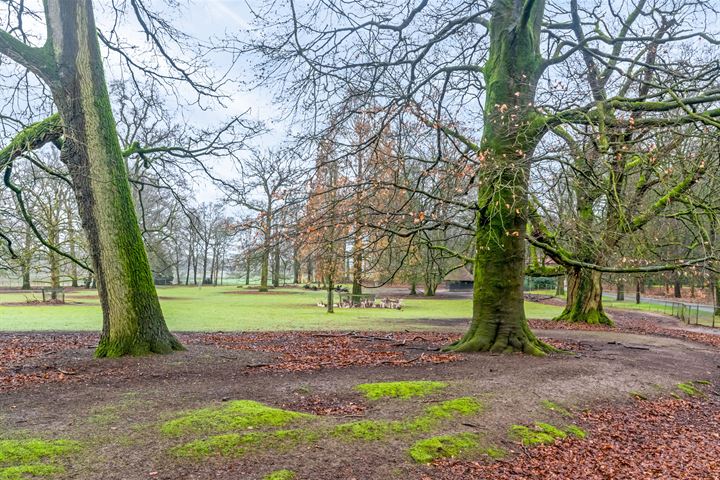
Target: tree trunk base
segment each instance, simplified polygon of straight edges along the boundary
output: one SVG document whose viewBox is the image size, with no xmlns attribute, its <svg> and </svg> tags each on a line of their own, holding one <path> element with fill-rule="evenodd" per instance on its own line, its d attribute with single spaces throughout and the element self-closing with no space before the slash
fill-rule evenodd
<svg viewBox="0 0 720 480">
<path fill-rule="evenodd" d="M 610 326 L 614 326 L 614 322 L 601 310 L 593 309 L 587 311 L 581 312 L 565 309 L 565 311 L 559 316 L 552 320 L 570 323 L 576 323 L 597 324 Z"/>
<path fill-rule="evenodd" d="M 449 352 L 480 352 L 503 353 L 523 353 L 538 356 L 543 356 L 549 353 L 559 352 L 559 350 L 539 340 L 531 331 L 524 321 L 523 325 L 504 331 L 493 330 L 495 331 L 484 331 L 488 328 L 473 328 L 461 339 L 443 348 L 442 351 Z M 485 323 L 485 327 L 490 326 Z"/>
<path fill-rule="evenodd" d="M 177 351 L 186 350 L 182 345 L 173 335 L 169 333 L 155 337 L 157 338 L 148 339 L 133 337 L 119 338 L 121 339 L 105 337 L 101 339 L 95 353 L 95 358 L 115 358 L 127 355 L 136 356 L 141 356 L 151 354 L 167 354 Z"/>
</svg>

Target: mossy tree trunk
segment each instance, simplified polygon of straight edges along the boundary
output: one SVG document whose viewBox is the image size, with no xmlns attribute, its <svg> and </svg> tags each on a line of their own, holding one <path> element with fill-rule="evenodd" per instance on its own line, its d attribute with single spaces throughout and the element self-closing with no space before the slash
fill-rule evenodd
<svg viewBox="0 0 720 480">
<path fill-rule="evenodd" d="M 29 262 L 21 264 L 22 284 L 21 290 L 29 290 L 31 289 L 30 266 Z"/>
<path fill-rule="evenodd" d="M 267 213 L 263 230 L 263 247 L 261 255 L 260 287 L 259 292 L 268 292 L 269 266 L 271 243 L 272 221 L 273 221 L 270 201 L 269 199 Z"/>
<path fill-rule="evenodd" d="M 75 258 L 77 253 L 77 247 L 76 249 L 77 242 L 73 210 L 71 203 L 67 198 L 64 204 L 65 214 L 67 221 L 67 241 L 69 248 L 69 252 L 72 257 Z M 70 271 L 71 287 L 78 287 L 78 266 L 75 262 L 71 262 L 70 267 Z"/>
<path fill-rule="evenodd" d="M 602 303 L 602 273 L 582 268 L 572 267 L 569 272 L 568 277 L 567 299 L 565 308 L 562 314 L 555 319 L 559 321 L 612 325 L 612 320 L 604 313 Z"/>
<path fill-rule="evenodd" d="M 622 281 L 618 281 L 616 287 L 616 301 L 624 301 L 625 297 L 625 293 L 624 282 Z"/>
<path fill-rule="evenodd" d="M 327 313 L 334 313 L 334 284 L 333 280 L 332 275 L 328 275 L 326 279 L 327 293 Z"/>
<path fill-rule="evenodd" d="M 362 248 L 362 240 L 356 238 L 353 257 L 352 282 L 352 287 L 351 291 L 353 296 L 360 295 L 363 293 L 362 286 L 362 278 L 363 272 L 362 265 L 363 261 Z M 352 300 L 356 300 L 354 296 Z"/>
<path fill-rule="evenodd" d="M 264 248 L 262 253 L 261 264 L 260 281 L 260 285 L 259 292 L 268 292 L 268 284 L 269 262 L 269 257 L 270 253 L 268 248 Z"/>
<path fill-rule="evenodd" d="M 526 231 L 529 166 L 529 160 L 543 132 L 544 124 L 533 108 L 536 85 L 541 73 L 542 58 L 539 50 L 540 30 L 545 2 L 541 0 L 494 0 L 490 23 L 490 49 L 484 71 L 486 82 L 486 94 L 484 116 L 484 131 L 479 156 L 484 165 L 478 183 L 478 209 L 475 239 L 473 313 L 470 329 L 460 340 L 446 349 L 454 351 L 524 352 L 539 356 L 553 349 L 538 340 L 529 329 L 524 310 L 523 285 L 525 266 L 525 244 L 524 235 Z"/>
<path fill-rule="evenodd" d="M 133 205 L 125 162 L 122 156 L 105 80 L 91 1 L 45 0 L 48 40 L 45 50 L 47 64 L 43 68 L 43 77 L 47 79 L 62 120 L 65 139 L 61 154 L 62 161 L 67 164 L 72 179 L 82 224 L 88 237 L 103 314 L 103 327 L 96 357 L 115 357 L 129 354 L 166 353 L 183 348 L 168 330 L 161 310 Z"/>
<path fill-rule="evenodd" d="M 293 284 L 298 285 L 301 280 L 301 264 L 296 246 L 293 250 Z"/>
<path fill-rule="evenodd" d="M 676 277 L 673 283 L 674 291 L 673 293 L 675 298 L 682 298 L 682 285 L 679 278 Z"/>
<path fill-rule="evenodd" d="M 50 276 L 51 300 L 57 300 L 58 296 L 57 291 L 60 287 L 60 263 L 58 254 L 50 249 L 48 252 L 48 263 Z M 47 241 L 52 245 L 59 245 L 59 231 L 57 223 L 52 224 L 48 225 L 47 232 Z"/>
<path fill-rule="evenodd" d="M 641 299 L 642 285 L 643 283 L 641 279 L 637 279 L 636 282 L 635 302 L 636 304 L 640 304 L 641 303 Z"/>
<path fill-rule="evenodd" d="M 33 233 L 29 225 L 26 225 L 25 232 L 24 247 L 24 251 L 21 257 L 22 290 L 31 290 L 31 267 L 33 252 L 32 244 L 33 240 Z"/>
<path fill-rule="evenodd" d="M 273 249 L 273 257 L 272 280 L 272 285 L 276 288 L 280 286 L 281 259 L 280 252 L 280 246 L 278 242 Z"/>
</svg>

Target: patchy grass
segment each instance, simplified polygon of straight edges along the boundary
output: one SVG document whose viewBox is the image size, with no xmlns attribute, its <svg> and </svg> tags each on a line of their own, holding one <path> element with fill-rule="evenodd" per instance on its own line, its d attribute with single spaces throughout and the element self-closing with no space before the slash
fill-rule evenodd
<svg viewBox="0 0 720 480">
<path fill-rule="evenodd" d="M 25 440 L 0 440 L 0 480 L 14 480 L 55 475 L 65 470 L 60 466 L 45 462 L 51 462 L 57 459 L 80 451 L 81 445 L 77 442 L 65 440 L 46 441 L 37 439 L 29 439 Z"/>
<path fill-rule="evenodd" d="M 444 419 L 451 418 L 455 416 L 463 416 L 472 415 L 480 412 L 483 408 L 483 403 L 472 397 L 463 397 L 455 399 L 449 400 L 427 408 L 425 416 L 434 419 Z"/>
<path fill-rule="evenodd" d="M 437 436 L 417 441 L 413 444 L 409 450 L 410 455 L 417 463 L 428 463 L 440 458 L 454 458 L 470 451 L 475 451 L 479 450 L 480 444 L 480 435 L 469 433 L 462 434 Z"/>
<path fill-rule="evenodd" d="M 164 434 L 172 436 L 179 436 L 190 433 L 224 432 L 241 429 L 271 426 L 277 427 L 286 425 L 294 421 L 305 418 L 311 418 L 313 415 L 270 407 L 258 402 L 246 400 L 236 400 L 228 403 L 221 407 L 206 408 L 195 410 L 163 424 L 161 429 Z"/>
<path fill-rule="evenodd" d="M 59 466 L 40 464 L 35 464 L 33 465 L 25 465 L 6 467 L 0 467 L 0 480 L 24 480 L 28 478 L 39 477 L 49 477 L 64 472 L 63 468 Z"/>
<path fill-rule="evenodd" d="M 571 417 L 572 413 L 566 408 L 556 403 L 549 400 L 543 400 L 541 403 L 543 407 L 553 412 L 567 417 Z"/>
<path fill-rule="evenodd" d="M 365 394 L 366 398 L 373 400 L 384 398 L 398 398 L 405 399 L 413 397 L 422 397 L 439 391 L 447 387 L 447 383 L 435 381 L 400 381 L 398 382 L 392 382 L 370 383 L 357 385 L 357 389 Z"/>
<path fill-rule="evenodd" d="M 547 423 L 536 422 L 533 427 L 521 425 L 512 425 L 510 429 L 510 436 L 520 441 L 524 446 L 532 446 L 542 444 L 552 444 L 555 440 L 566 438 L 569 434 L 581 438 L 586 438 L 586 432 L 579 427 L 572 425 L 568 426 L 563 430 Z"/>
<path fill-rule="evenodd" d="M 458 318 L 470 318 L 472 310 L 471 299 L 405 299 L 402 310 L 384 309 L 338 309 L 331 315 L 315 305 L 325 297 L 325 293 L 293 289 L 275 289 L 268 295 L 230 286 L 218 287 L 195 287 L 171 286 L 157 288 L 164 314 L 170 329 L 174 331 L 264 331 L 321 330 L 359 330 L 396 331 L 400 329 L 429 330 L 436 327 L 420 322 L 413 324 L 412 320 L 427 318 L 439 319 Z M 72 304 L 57 306 L 1 305 L 5 303 L 25 303 L 33 294 L 0 293 L 0 331 L 98 331 L 102 324 L 102 316 L 96 291 L 68 291 L 65 299 Z M 561 313 L 561 307 L 525 302 L 527 318 L 550 319 Z"/>
<path fill-rule="evenodd" d="M 28 439 L 26 440 L 0 440 L 0 465 L 15 463 L 33 463 L 44 460 L 51 460 L 57 457 L 64 456 L 79 451 L 81 447 L 78 442 L 64 440 L 46 441 L 38 439 Z"/>
<path fill-rule="evenodd" d="M 316 441 L 319 437 L 318 433 L 305 430 L 279 430 L 274 432 L 255 432 L 240 434 L 234 433 L 230 434 L 216 435 L 203 439 L 197 440 L 175 447 L 170 452 L 177 456 L 200 459 L 212 456 L 238 457 L 253 451 L 263 451 L 273 449 L 280 449 L 293 447 L 301 443 L 310 443 Z"/>
<path fill-rule="evenodd" d="M 629 394 L 632 398 L 639 400 L 646 400 L 648 399 L 647 396 L 637 391 L 630 391 Z"/>
<path fill-rule="evenodd" d="M 279 470 L 272 472 L 264 477 L 263 480 L 293 480 L 296 478 L 296 474 L 292 470 L 282 469 L 284 470 Z"/>
<path fill-rule="evenodd" d="M 324 437 L 332 436 L 347 440 L 362 440 L 367 441 L 380 440 L 389 436 L 428 431 L 447 419 L 474 414 L 482 410 L 482 404 L 474 398 L 464 397 L 446 401 L 426 408 L 422 415 L 408 420 L 362 420 L 337 425 L 333 427 L 307 428 L 271 431 L 246 431 L 255 428 L 284 426 L 297 420 L 311 418 L 315 416 L 269 407 L 257 402 L 242 400 L 232 402 L 222 408 L 208 408 L 196 410 L 163 424 L 160 430 L 167 435 L 174 436 L 196 433 L 220 433 L 208 437 L 188 442 L 170 449 L 175 456 L 200 459 L 212 456 L 238 457 L 251 452 L 260 452 L 272 449 L 277 450 L 314 442 Z M 242 434 L 236 430 L 246 430 Z"/>
<path fill-rule="evenodd" d="M 372 420 L 363 420 L 337 425 L 333 430 L 333 434 L 342 438 L 368 441 L 381 440 L 391 434 L 399 434 L 429 431 L 442 421 L 456 417 L 473 415 L 481 411 L 483 406 L 479 401 L 471 397 L 464 397 L 450 400 L 426 408 L 425 412 L 416 418 L 404 421 Z"/>
<path fill-rule="evenodd" d="M 688 396 L 694 397 L 695 396 L 700 396 L 704 394 L 698 389 L 690 382 L 686 383 L 678 383 L 677 388 Z"/>
</svg>

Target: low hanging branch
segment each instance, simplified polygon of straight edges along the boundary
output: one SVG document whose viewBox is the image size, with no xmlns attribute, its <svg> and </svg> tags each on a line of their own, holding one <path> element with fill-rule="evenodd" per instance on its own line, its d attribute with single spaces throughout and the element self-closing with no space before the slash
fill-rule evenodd
<svg viewBox="0 0 720 480">
<path fill-rule="evenodd" d="M 62 124 L 59 114 L 55 114 L 43 120 L 32 124 L 19 132 L 6 147 L 0 150 L 0 171 L 9 166 L 15 159 L 29 151 L 36 150 L 51 142 L 54 143 L 60 141 L 63 133 Z"/>
<path fill-rule="evenodd" d="M 49 243 L 43 236 L 34 223 L 26 208 L 23 198 L 21 189 L 16 185 L 12 183 L 11 174 L 12 176 L 12 166 L 10 165 L 5 166 L 4 181 L 5 185 L 15 194 L 23 218 L 29 226 L 41 244 L 50 250 L 68 259 L 82 268 L 92 273 L 94 273 L 92 268 L 91 268 L 86 264 L 73 256 L 62 251 L 55 246 Z"/>
<path fill-rule="evenodd" d="M 544 250 L 550 256 L 567 267 L 577 267 L 607 273 L 652 273 L 676 270 L 707 262 L 717 259 L 714 255 L 707 256 L 699 258 L 677 261 L 679 262 L 660 265 L 630 267 L 609 267 L 581 261 L 572 258 L 562 251 L 530 235 L 526 235 L 527 241 L 533 245 Z"/>
</svg>

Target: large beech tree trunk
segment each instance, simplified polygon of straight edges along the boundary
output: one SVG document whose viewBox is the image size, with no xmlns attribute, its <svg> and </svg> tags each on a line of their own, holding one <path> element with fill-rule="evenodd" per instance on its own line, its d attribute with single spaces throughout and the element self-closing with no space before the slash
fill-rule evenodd
<svg viewBox="0 0 720 480">
<path fill-rule="evenodd" d="M 61 158 L 68 166 L 72 179 L 83 226 L 88 237 L 103 314 L 103 327 L 96 357 L 115 357 L 128 354 L 166 353 L 183 348 L 168 330 L 161 310 L 133 205 L 127 173 L 116 131 L 103 71 L 91 0 L 45 0 L 48 29 L 47 61 L 53 63 L 54 74 L 49 81 L 63 124 L 64 136 Z"/>
<path fill-rule="evenodd" d="M 544 128 L 533 107 L 536 86 L 540 76 L 542 59 L 539 49 L 540 30 L 545 2 L 541 0 L 494 0 L 490 23 L 490 49 L 484 69 L 486 88 L 483 137 L 478 158 L 484 163 L 478 183 L 478 209 L 475 239 L 473 313 L 470 329 L 461 339 L 446 349 L 456 351 L 523 352 L 538 355 L 551 351 L 551 347 L 539 341 L 529 329 L 524 311 L 523 282 L 525 267 L 525 239 L 527 212 L 527 185 L 529 173 L 529 160 Z"/>
<path fill-rule="evenodd" d="M 613 325 L 612 320 L 604 313 L 602 303 L 602 276 L 601 272 L 574 267 L 569 270 L 568 278 L 567 299 L 566 306 L 563 313 L 555 320 L 571 322 L 579 322 L 591 324 L 598 324 Z"/>
</svg>

